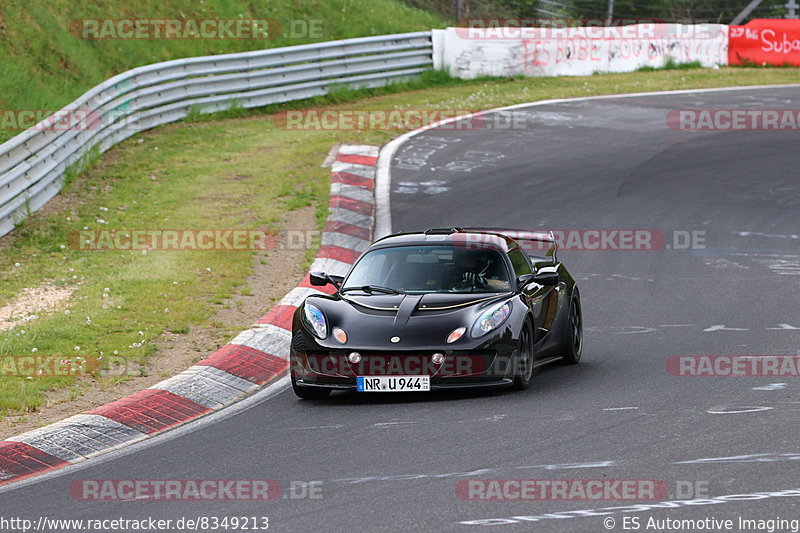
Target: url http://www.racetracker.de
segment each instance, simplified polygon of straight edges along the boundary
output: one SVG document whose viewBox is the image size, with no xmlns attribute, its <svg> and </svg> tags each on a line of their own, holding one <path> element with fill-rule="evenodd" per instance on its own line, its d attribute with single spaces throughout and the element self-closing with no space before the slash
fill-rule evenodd
<svg viewBox="0 0 800 533">
<path fill-rule="evenodd" d="M 201 516 L 189 518 L 184 517 L 177 519 L 159 519 L 151 517 L 136 519 L 117 518 L 109 519 L 60 519 L 41 516 L 36 520 L 14 517 L 0 517 L 0 532 L 33 532 L 51 533 L 65 531 L 101 533 L 137 531 L 169 532 L 200 531 L 263 531 L 269 529 L 270 522 L 267 516 Z"/>
</svg>

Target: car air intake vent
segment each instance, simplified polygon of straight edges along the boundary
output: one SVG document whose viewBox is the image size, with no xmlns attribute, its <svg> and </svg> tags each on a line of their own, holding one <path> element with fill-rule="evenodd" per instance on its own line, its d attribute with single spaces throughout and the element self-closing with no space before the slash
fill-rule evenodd
<svg viewBox="0 0 800 533">
<path fill-rule="evenodd" d="M 424 233 L 427 235 L 433 235 L 442 234 L 446 235 L 464 231 L 459 227 L 451 227 L 449 228 L 432 228 L 426 229 Z"/>
</svg>

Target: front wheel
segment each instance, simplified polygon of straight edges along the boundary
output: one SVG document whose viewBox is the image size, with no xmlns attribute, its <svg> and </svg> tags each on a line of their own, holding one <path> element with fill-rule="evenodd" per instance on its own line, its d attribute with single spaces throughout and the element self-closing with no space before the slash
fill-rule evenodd
<svg viewBox="0 0 800 533">
<path fill-rule="evenodd" d="M 583 325 L 581 305 L 579 295 L 576 290 L 570 305 L 569 325 L 564 355 L 562 360 L 564 364 L 576 364 L 580 361 L 583 347 Z"/>
<path fill-rule="evenodd" d="M 306 400 L 321 400 L 326 398 L 330 395 L 331 391 L 330 389 L 320 388 L 305 387 L 297 384 L 294 374 L 291 378 L 292 387 L 295 394 L 300 398 Z"/>
<path fill-rule="evenodd" d="M 528 388 L 533 374 L 534 363 L 533 344 L 532 334 L 530 325 L 526 323 L 523 328 L 520 335 L 519 346 L 514 360 L 515 368 L 513 387 L 516 390 L 524 390 Z"/>
</svg>

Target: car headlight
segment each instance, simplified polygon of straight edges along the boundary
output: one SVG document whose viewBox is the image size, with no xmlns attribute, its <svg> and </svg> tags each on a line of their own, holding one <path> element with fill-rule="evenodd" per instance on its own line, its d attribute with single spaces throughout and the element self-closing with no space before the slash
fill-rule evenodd
<svg viewBox="0 0 800 533">
<path fill-rule="evenodd" d="M 326 320 L 324 315 L 320 309 L 314 305 L 309 303 L 305 303 L 304 308 L 304 315 L 306 322 L 316 336 L 321 339 L 325 339 L 328 333 Z"/>
<path fill-rule="evenodd" d="M 470 333 L 473 338 L 482 336 L 498 327 L 507 319 L 510 314 L 510 303 L 508 302 L 491 307 L 481 314 L 472 326 Z"/>
</svg>

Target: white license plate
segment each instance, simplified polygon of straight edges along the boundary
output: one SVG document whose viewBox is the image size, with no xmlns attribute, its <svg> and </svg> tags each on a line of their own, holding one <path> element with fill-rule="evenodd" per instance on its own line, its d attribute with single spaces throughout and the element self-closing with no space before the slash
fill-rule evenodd
<svg viewBox="0 0 800 533">
<path fill-rule="evenodd" d="M 430 391 L 430 376 L 360 376 L 356 378 L 358 392 L 407 392 Z"/>
</svg>

